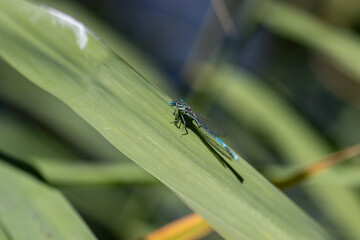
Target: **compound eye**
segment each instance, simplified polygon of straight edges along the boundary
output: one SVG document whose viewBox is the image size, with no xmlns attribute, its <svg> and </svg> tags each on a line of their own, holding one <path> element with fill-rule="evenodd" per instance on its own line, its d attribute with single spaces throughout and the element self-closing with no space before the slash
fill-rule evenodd
<svg viewBox="0 0 360 240">
<path fill-rule="evenodd" d="M 185 101 L 182 99 L 180 99 L 179 102 L 183 103 Z"/>
<path fill-rule="evenodd" d="M 170 101 L 170 106 L 174 106 L 175 104 L 175 102 L 174 101 Z"/>
</svg>

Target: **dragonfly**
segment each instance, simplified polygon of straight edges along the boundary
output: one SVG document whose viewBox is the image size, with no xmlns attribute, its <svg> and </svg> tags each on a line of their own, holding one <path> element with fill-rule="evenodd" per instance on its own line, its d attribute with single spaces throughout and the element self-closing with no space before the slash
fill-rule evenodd
<svg viewBox="0 0 360 240">
<path fill-rule="evenodd" d="M 187 134 L 186 125 L 186 121 L 184 116 L 186 116 L 194 120 L 197 125 L 199 128 L 203 128 L 219 145 L 224 149 L 225 149 L 232 159 L 237 160 L 238 160 L 238 156 L 221 140 L 217 137 L 215 133 L 219 131 L 214 128 L 212 123 L 199 115 L 194 111 L 193 111 L 191 107 L 186 104 L 185 103 L 183 99 L 178 99 L 180 100 L 174 100 L 170 101 L 170 106 L 175 106 L 175 111 L 174 109 L 173 115 L 175 116 L 175 120 L 170 123 L 173 123 L 178 124 L 180 121 L 182 124 L 182 130 L 181 132 L 183 136 L 185 130 Z"/>
</svg>

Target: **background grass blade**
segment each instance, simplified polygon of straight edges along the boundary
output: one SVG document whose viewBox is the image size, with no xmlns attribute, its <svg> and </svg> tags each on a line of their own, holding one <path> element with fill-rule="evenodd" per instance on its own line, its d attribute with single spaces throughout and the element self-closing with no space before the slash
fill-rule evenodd
<svg viewBox="0 0 360 240">
<path fill-rule="evenodd" d="M 79 239 L 96 239 L 73 209 L 63 197 L 57 191 L 34 179 L 20 171 L 16 170 L 0 161 L 0 212 L 1 218 L 0 225 L 0 229 L 6 229 L 1 233 L 11 239 L 21 240 L 30 239 Z"/>
<path fill-rule="evenodd" d="M 178 129 L 169 123 L 173 117 L 168 97 L 119 58 L 79 23 L 57 11 L 50 9 L 43 9 L 22 1 L 16 0 L 11 2 L 1 0 L 0 5 L 0 46 L 0 55 L 11 65 L 31 81 L 60 99 L 69 106 L 123 153 L 159 179 L 174 191 L 193 209 L 201 215 L 225 238 L 232 239 L 246 238 L 253 239 L 329 239 L 326 233 L 302 211 L 244 161 L 230 163 L 246 181 L 242 185 L 229 169 L 223 167 L 216 158 L 192 131 L 185 137 L 180 138 Z"/>
<path fill-rule="evenodd" d="M 284 37 L 289 38 L 319 52 L 334 61 L 334 66 L 341 65 L 338 69 L 343 71 L 359 84 L 360 82 L 360 66 L 359 61 L 357 61 L 360 51 L 359 37 L 355 34 L 343 29 L 338 29 L 325 23 L 296 7 L 276 1 L 268 1 L 264 6 L 264 11 L 259 20 L 264 24 L 272 31 Z"/>
<path fill-rule="evenodd" d="M 35 165 L 45 179 L 51 183 L 60 186 L 74 186 L 85 185 L 89 186 L 106 185 L 126 185 L 133 184 L 131 185 L 144 184 L 155 184 L 159 183 L 156 179 L 134 164 L 130 163 L 113 163 L 97 164 L 73 162 L 50 159 L 45 159 L 37 158 L 33 160 Z"/>
</svg>

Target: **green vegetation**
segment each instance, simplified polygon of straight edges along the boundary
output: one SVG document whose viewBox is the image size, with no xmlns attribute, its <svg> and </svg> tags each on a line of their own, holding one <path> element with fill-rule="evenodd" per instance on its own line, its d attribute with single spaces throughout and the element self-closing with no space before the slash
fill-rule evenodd
<svg viewBox="0 0 360 240">
<path fill-rule="evenodd" d="M 288 196 L 272 185 L 266 177 L 281 178 L 281 171 L 313 164 L 323 157 L 359 141 L 358 122 L 360 115 L 354 98 L 343 97 L 350 85 L 359 89 L 360 75 L 357 59 L 360 52 L 360 38 L 349 29 L 333 26 L 300 8 L 273 1 L 262 1 L 244 6 L 246 13 L 241 18 L 234 14 L 235 25 L 248 24 L 242 33 L 249 39 L 257 25 L 289 43 L 287 47 L 300 55 L 299 46 L 318 53 L 327 59 L 328 68 L 313 55 L 296 58 L 299 66 L 310 65 L 317 76 L 329 76 L 334 68 L 351 80 L 339 91 L 329 95 L 341 103 L 332 105 L 340 113 L 324 128 L 319 128 L 301 110 L 311 95 L 299 97 L 291 84 L 310 90 L 315 78 L 307 69 L 302 77 L 310 79 L 299 84 L 296 77 L 291 83 L 291 67 L 288 60 L 278 57 L 278 61 L 267 65 L 258 77 L 228 58 L 228 45 L 218 45 L 206 62 L 194 59 L 186 69 L 193 81 L 190 94 L 184 97 L 190 105 L 210 115 L 214 112 L 227 117 L 216 119 L 226 123 L 229 135 L 225 142 L 239 153 L 240 159 L 236 162 L 212 151 L 193 130 L 180 138 L 180 130 L 170 123 L 173 119 L 170 94 L 181 94 L 169 86 L 169 81 L 152 60 L 124 38 L 120 37 L 76 5 L 44 1 L 58 10 L 21 0 L 0 1 L 0 156 L 0 239 L 96 239 L 94 231 L 98 239 L 138 239 L 169 221 L 193 211 L 203 217 L 218 234 L 207 238 L 244 239 L 352 239 L 360 237 L 359 219 L 360 215 L 359 196 L 357 192 L 360 168 L 356 158 L 327 170 L 288 191 Z M 229 167 L 230 165 L 245 181 L 241 184 Z M 83 24 L 89 26 L 102 40 L 89 31 Z M 70 14 L 81 22 L 63 14 L 60 10 Z M 318 114 L 328 118 L 326 110 Z M 331 79 L 330 85 L 340 79 Z"/>
</svg>

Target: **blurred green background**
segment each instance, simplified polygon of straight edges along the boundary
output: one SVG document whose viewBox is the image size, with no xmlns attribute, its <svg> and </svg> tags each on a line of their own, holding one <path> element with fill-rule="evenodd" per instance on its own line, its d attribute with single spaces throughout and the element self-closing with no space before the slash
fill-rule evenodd
<svg viewBox="0 0 360 240">
<path fill-rule="evenodd" d="M 225 141 L 253 166 L 273 178 L 280 177 L 279 168 L 287 169 L 312 163 L 326 155 L 358 143 L 360 138 L 360 2 L 356 0 L 329 0 L 317 1 L 303 0 L 281 1 L 256 0 L 250 1 L 188 1 L 108 0 L 104 1 L 86 0 L 61 1 L 39 0 L 34 2 L 63 11 L 83 23 L 122 58 L 148 79 L 160 87 L 162 91 L 175 99 L 180 97 L 205 116 L 226 126 L 228 135 Z M 73 204 L 99 239 L 137 239 L 167 223 L 191 212 L 173 193 L 131 162 L 63 103 L 25 79 L 4 61 L 0 60 L 0 151 L 18 158 L 33 158 Z M 285 191 L 287 195 L 337 239 L 360 239 L 360 197 L 359 192 L 360 158 L 356 157 Z M 70 184 L 55 177 L 62 164 L 48 165 L 41 163 L 43 158 L 59 161 L 90 162 L 122 163 L 128 167 L 131 176 L 120 181 L 110 179 L 103 184 L 94 185 L 87 181 Z M 222 239 L 215 232 L 205 239 Z"/>
</svg>

